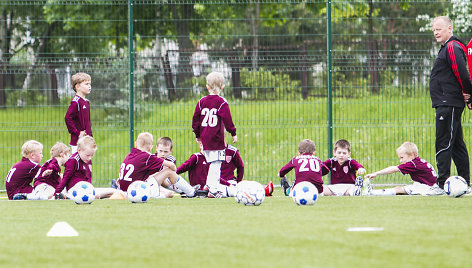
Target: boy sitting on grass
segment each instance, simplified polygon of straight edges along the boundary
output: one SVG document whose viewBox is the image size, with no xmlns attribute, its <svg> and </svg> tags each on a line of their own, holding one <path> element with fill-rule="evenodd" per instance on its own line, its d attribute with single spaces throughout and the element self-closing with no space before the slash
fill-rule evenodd
<svg viewBox="0 0 472 268">
<path fill-rule="evenodd" d="M 319 193 L 323 193 L 322 168 L 327 169 L 327 167 L 323 164 L 319 158 L 315 156 L 316 151 L 316 147 L 313 141 L 306 139 L 300 142 L 298 148 L 298 155 L 294 157 L 284 166 L 280 169 L 278 176 L 282 178 L 281 181 L 281 185 L 286 196 L 289 196 L 291 189 L 297 184 L 303 181 L 306 181 L 314 185 L 317 189 Z M 288 179 L 284 176 L 294 168 L 295 174 L 295 179 L 292 186 L 290 185 Z"/>
<path fill-rule="evenodd" d="M 20 200 L 25 199 L 25 195 L 31 193 L 33 190 L 33 186 L 30 185 L 40 168 L 40 162 L 43 156 L 42 152 L 43 148 L 43 145 L 37 141 L 33 140 L 27 140 L 22 146 L 21 152 L 23 156 L 20 162 L 16 163 L 10 170 L 7 175 L 6 180 L 6 190 L 9 200 Z"/>
<path fill-rule="evenodd" d="M 347 140 L 341 139 L 336 142 L 334 146 L 334 152 L 333 150 L 334 157 L 323 162 L 327 169 L 323 169 L 323 176 L 331 172 L 331 184 L 327 185 L 324 185 L 323 195 L 328 196 L 359 196 L 361 193 L 363 185 L 363 180 L 360 176 L 356 178 L 356 174 L 361 175 L 365 174 L 366 170 L 355 160 L 350 158 L 350 144 Z"/>
<path fill-rule="evenodd" d="M 411 195 L 440 195 L 445 193 L 436 183 L 437 177 L 436 173 L 432 165 L 426 161 L 418 157 L 418 148 L 414 143 L 406 142 L 397 148 L 396 152 L 401 164 L 397 166 L 391 166 L 365 176 L 364 187 L 365 187 L 364 194 L 367 195 L 379 195 L 383 196 L 396 195 L 402 195 L 406 194 Z M 409 174 L 414 183 L 403 186 L 397 186 L 393 188 L 377 190 L 373 190 L 370 184 L 370 180 L 380 175 L 392 174 L 398 172 L 399 172 L 403 175 Z"/>
</svg>

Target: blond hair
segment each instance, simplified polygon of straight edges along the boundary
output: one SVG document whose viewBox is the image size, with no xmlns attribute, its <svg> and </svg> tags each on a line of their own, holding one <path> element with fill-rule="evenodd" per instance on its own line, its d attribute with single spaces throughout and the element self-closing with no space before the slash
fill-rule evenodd
<svg viewBox="0 0 472 268">
<path fill-rule="evenodd" d="M 171 138 L 167 137 L 162 137 L 160 138 L 159 138 L 156 144 L 157 147 L 160 143 L 161 144 L 165 146 L 169 146 L 171 150 L 173 147 L 173 143 Z"/>
<path fill-rule="evenodd" d="M 206 80 L 207 89 L 208 89 L 210 93 L 217 94 L 219 94 L 224 87 L 224 82 L 225 80 L 223 74 L 219 72 L 211 72 L 211 73 L 207 75 Z"/>
<path fill-rule="evenodd" d="M 76 92 L 76 85 L 81 83 L 85 81 L 91 81 L 91 77 L 89 74 L 80 72 L 75 74 L 74 74 L 71 79 L 72 85 L 73 90 Z"/>
<path fill-rule="evenodd" d="M 404 142 L 401 146 L 396 149 L 396 152 L 399 153 L 404 153 L 408 155 L 413 155 L 416 157 L 418 157 L 418 150 L 417 145 L 411 142 Z"/>
<path fill-rule="evenodd" d="M 336 150 L 338 148 L 347 149 L 349 153 L 351 149 L 350 143 L 347 140 L 343 139 L 341 139 L 337 141 L 334 146 L 334 150 Z"/>
<path fill-rule="evenodd" d="M 79 139 L 77 143 L 78 148 L 83 149 L 87 148 L 96 150 L 97 149 L 97 145 L 93 137 L 91 136 L 84 136 L 80 138 Z"/>
<path fill-rule="evenodd" d="M 56 144 L 51 147 L 50 152 L 51 158 L 58 157 L 62 154 L 65 153 L 70 153 L 70 149 L 68 146 L 61 142 L 57 142 Z"/>
<path fill-rule="evenodd" d="M 453 23 L 451 19 L 447 16 L 439 16 L 435 18 L 434 18 L 432 22 L 432 24 L 433 24 L 439 21 L 440 20 L 446 24 L 446 26 L 448 26 L 449 28 L 449 26 L 453 27 Z"/>
<path fill-rule="evenodd" d="M 298 152 L 301 154 L 305 154 L 307 153 L 312 154 L 315 152 L 316 148 L 315 143 L 311 140 L 307 139 L 303 139 L 299 144 L 298 148 Z"/>
<path fill-rule="evenodd" d="M 151 133 L 147 132 L 143 132 L 138 135 L 138 136 L 135 144 L 138 149 L 146 148 L 147 150 L 153 143 L 153 136 Z"/>
<path fill-rule="evenodd" d="M 27 140 L 22 146 L 21 152 L 24 157 L 28 158 L 31 153 L 33 153 L 44 150 L 43 149 L 43 145 L 39 142 L 35 140 Z"/>
</svg>

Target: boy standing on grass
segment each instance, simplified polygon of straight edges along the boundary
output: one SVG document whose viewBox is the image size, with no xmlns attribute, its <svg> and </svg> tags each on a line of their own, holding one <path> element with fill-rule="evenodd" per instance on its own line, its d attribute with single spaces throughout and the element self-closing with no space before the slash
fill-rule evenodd
<svg viewBox="0 0 472 268">
<path fill-rule="evenodd" d="M 121 190 L 126 192 L 130 184 L 134 181 L 146 181 L 150 186 L 152 191 L 151 198 L 159 198 L 159 186 L 162 185 L 166 186 L 171 185 L 182 192 L 186 194 L 187 197 L 194 197 L 196 190 L 191 186 L 181 177 L 175 173 L 176 168 L 175 164 L 171 162 L 158 157 L 154 154 L 151 153 L 153 145 L 153 135 L 147 132 L 144 132 L 139 134 L 135 143 L 135 148 L 132 148 L 130 153 L 126 157 L 121 165 L 118 183 Z M 163 167 L 168 167 L 164 169 Z"/>
<path fill-rule="evenodd" d="M 192 127 L 196 137 L 196 142 L 203 144 L 203 154 L 206 160 L 210 165 L 206 182 L 210 194 L 216 197 L 222 197 L 223 190 L 220 183 L 221 164 L 225 159 L 225 146 L 224 133 L 225 129 L 232 135 L 233 143 L 237 143 L 236 128 L 233 123 L 228 103 L 225 98 L 218 96 L 225 86 L 223 73 L 213 72 L 206 77 L 206 86 L 209 92 L 208 95 L 199 100 L 196 106 L 192 122 Z"/>
<path fill-rule="evenodd" d="M 37 141 L 33 140 L 27 140 L 22 146 L 21 152 L 23 156 L 20 162 L 16 163 L 10 170 L 7 175 L 6 180 L 6 191 L 9 199 L 19 200 L 24 199 L 24 194 L 30 194 L 33 190 L 31 183 L 39 170 L 41 166 L 39 164 L 43 156 L 42 152 L 43 148 L 43 145 Z"/>
<path fill-rule="evenodd" d="M 323 193 L 322 169 L 326 168 L 319 158 L 315 156 L 316 150 L 314 142 L 308 139 L 300 141 L 298 148 L 298 155 L 294 157 L 284 166 L 280 169 L 278 176 L 282 178 L 281 181 L 281 185 L 286 196 L 289 196 L 291 188 L 302 181 L 306 181 L 314 185 L 317 189 L 319 193 Z M 290 185 L 288 179 L 284 176 L 293 169 L 295 170 L 295 179 L 292 186 Z"/>
<path fill-rule="evenodd" d="M 364 175 L 366 171 L 360 163 L 350 157 L 350 144 L 347 140 L 341 139 L 336 142 L 334 146 L 334 152 L 333 150 L 334 157 L 322 162 L 328 168 L 323 170 L 323 176 L 331 172 L 331 184 L 324 186 L 323 196 L 357 196 L 361 194 L 363 184 L 363 180 L 360 176 L 356 178 L 356 175 Z"/>
<path fill-rule="evenodd" d="M 91 124 L 90 119 L 90 105 L 89 101 L 85 98 L 91 91 L 91 76 L 85 73 L 77 73 L 72 76 L 72 87 L 76 94 L 72 100 L 67 112 L 65 116 L 65 122 L 69 132 L 71 135 L 70 143 L 72 155 L 77 151 L 77 143 L 78 139 L 82 137 L 87 135 L 92 136 Z"/>
<path fill-rule="evenodd" d="M 61 166 L 63 166 L 70 156 L 70 148 L 66 145 L 64 143 L 58 142 L 50 149 L 51 159 L 45 162 L 41 167 L 34 180 L 34 188 L 32 193 L 26 194 L 19 194 L 18 199 L 39 200 L 46 200 L 51 199 L 54 195 L 55 189 L 59 184 L 62 178 L 61 170 Z"/>
<path fill-rule="evenodd" d="M 93 137 L 89 136 L 83 136 L 77 142 L 77 152 L 73 154 L 64 164 L 65 168 L 63 177 L 59 184 L 56 188 L 54 193 L 57 199 L 64 199 L 63 189 L 67 193 L 71 192 L 76 184 L 81 181 L 85 181 L 91 183 L 92 177 L 92 159 L 97 149 L 97 146 Z M 96 198 L 101 198 L 108 197 L 116 191 L 115 189 L 107 188 L 95 188 Z"/>
<path fill-rule="evenodd" d="M 411 195 L 439 195 L 444 194 L 444 191 L 436 184 L 437 176 L 435 171 L 432 165 L 426 161 L 418 157 L 418 148 L 414 143 L 408 142 L 404 142 L 396 151 L 397 155 L 401 163 L 399 166 L 391 166 L 365 176 L 364 186 L 366 195 L 381 195 L 385 196 L 392 195 L 402 195 L 406 194 Z M 393 188 L 377 190 L 372 190 L 370 183 L 370 179 L 372 179 L 379 175 L 391 174 L 398 172 L 404 175 L 409 174 L 413 182 L 413 184 L 402 186 L 397 186 Z"/>
</svg>

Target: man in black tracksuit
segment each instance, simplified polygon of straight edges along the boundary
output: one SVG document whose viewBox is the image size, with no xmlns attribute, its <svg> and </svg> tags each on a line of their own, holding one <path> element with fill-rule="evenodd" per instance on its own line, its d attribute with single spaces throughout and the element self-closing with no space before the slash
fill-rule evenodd
<svg viewBox="0 0 472 268">
<path fill-rule="evenodd" d="M 434 36 L 437 42 L 442 44 L 432 69 L 430 79 L 430 94 L 432 102 L 432 107 L 436 109 L 436 139 L 435 144 L 438 173 L 437 183 L 442 189 L 445 181 L 450 175 L 451 157 L 457 168 L 458 175 L 462 177 L 470 184 L 470 177 L 468 151 L 464 141 L 461 120 L 462 113 L 465 105 L 465 99 L 469 100 L 472 89 L 465 53 L 462 47 L 454 41 L 462 42 L 457 37 L 452 35 L 452 21 L 446 17 L 436 17 L 432 23 Z"/>
</svg>

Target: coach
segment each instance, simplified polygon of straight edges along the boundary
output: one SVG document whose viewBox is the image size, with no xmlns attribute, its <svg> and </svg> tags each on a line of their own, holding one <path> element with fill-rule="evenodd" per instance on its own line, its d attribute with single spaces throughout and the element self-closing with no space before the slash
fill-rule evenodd
<svg viewBox="0 0 472 268">
<path fill-rule="evenodd" d="M 452 21 L 448 17 L 442 16 L 434 19 L 432 25 L 434 37 L 438 43 L 442 44 L 432 69 L 430 79 L 430 94 L 432 102 L 432 107 L 436 109 L 436 139 L 435 144 L 438 173 L 437 183 L 442 189 L 445 181 L 450 175 L 451 157 L 457 168 L 458 175 L 461 176 L 470 184 L 470 176 L 468 152 L 464 141 L 461 120 L 462 113 L 465 105 L 465 99 L 468 101 L 472 92 L 472 86 L 467 68 L 467 63 L 464 48 L 458 42 L 463 43 L 452 33 L 453 29 Z"/>
</svg>

